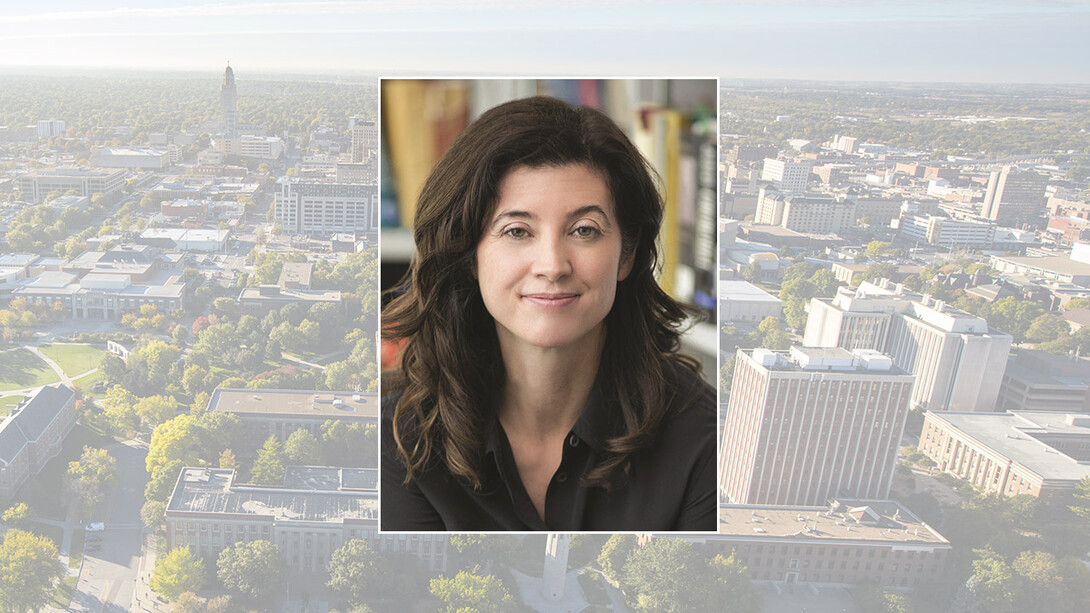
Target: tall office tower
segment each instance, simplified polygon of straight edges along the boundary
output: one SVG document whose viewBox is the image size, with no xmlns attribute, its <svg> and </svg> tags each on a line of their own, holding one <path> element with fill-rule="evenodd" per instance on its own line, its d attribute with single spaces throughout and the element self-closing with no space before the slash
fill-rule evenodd
<svg viewBox="0 0 1090 613">
<path fill-rule="evenodd" d="M 788 355 L 765 349 L 738 352 L 732 388 L 724 426 L 719 486 L 731 504 L 823 505 L 836 496 L 881 499 L 888 497 L 901 436 L 908 412 L 913 377 L 894 366 L 891 360 L 878 352 L 863 350 L 852 353 L 840 348 L 792 347 Z"/>
<path fill-rule="evenodd" d="M 787 193 L 801 193 L 805 192 L 812 165 L 811 161 L 793 161 L 765 158 L 763 164 L 761 179 L 772 182 L 773 186 L 779 191 Z"/>
<path fill-rule="evenodd" d="M 66 124 L 65 120 L 50 119 L 46 120 L 39 120 L 37 123 L 37 134 L 39 138 L 50 138 L 64 135 L 66 130 Z"/>
<path fill-rule="evenodd" d="M 865 282 L 858 289 L 841 288 L 833 299 L 812 299 L 803 342 L 811 346 L 877 350 L 891 357 L 897 367 L 914 374 L 917 380 L 911 399 L 913 407 L 943 411 L 994 411 L 1012 340 L 1010 334 L 989 328 L 985 320 L 889 283 L 878 285 Z"/>
<path fill-rule="evenodd" d="M 358 163 L 370 158 L 377 153 L 378 145 L 378 131 L 375 121 L 366 119 L 358 116 L 350 117 L 351 143 L 351 159 L 352 163 Z"/>
<path fill-rule="evenodd" d="M 284 178 L 278 181 L 278 188 L 274 195 L 274 220 L 280 223 L 288 232 L 305 233 L 320 233 L 366 231 L 378 231 L 378 189 L 375 184 L 343 183 L 292 178 Z"/>
<path fill-rule="evenodd" d="M 550 533 L 547 537 L 542 579 L 541 593 L 547 600 L 558 601 L 563 597 L 567 571 L 567 567 L 570 543 L 570 534 Z"/>
<path fill-rule="evenodd" d="M 1026 223 L 1035 223 L 1046 214 L 1046 190 L 1049 177 L 1035 172 L 1021 170 L 1014 166 L 1007 166 L 1000 170 L 991 172 L 982 209 L 982 215 L 1004 226 L 1019 226 Z"/>
<path fill-rule="evenodd" d="M 237 99 L 237 89 L 232 68 L 228 65 L 225 70 L 221 87 L 220 98 L 221 96 L 221 109 L 223 117 L 224 127 L 224 137 L 229 138 L 238 138 L 238 133 L 237 128 L 238 122 Z"/>
</svg>

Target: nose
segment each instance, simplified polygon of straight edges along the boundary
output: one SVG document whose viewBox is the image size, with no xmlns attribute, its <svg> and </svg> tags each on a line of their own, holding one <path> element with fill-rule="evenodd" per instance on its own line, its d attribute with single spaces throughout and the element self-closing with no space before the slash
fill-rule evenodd
<svg viewBox="0 0 1090 613">
<path fill-rule="evenodd" d="M 572 273 L 572 264 L 567 250 L 561 241 L 541 241 L 533 263 L 533 275 L 552 281 L 556 281 Z"/>
</svg>

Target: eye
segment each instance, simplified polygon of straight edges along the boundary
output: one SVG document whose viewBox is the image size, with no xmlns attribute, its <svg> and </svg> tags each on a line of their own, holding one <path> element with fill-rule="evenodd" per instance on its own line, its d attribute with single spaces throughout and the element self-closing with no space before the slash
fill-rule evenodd
<svg viewBox="0 0 1090 613">
<path fill-rule="evenodd" d="M 594 225 L 583 225 L 575 228 L 572 232 L 573 235 L 579 238 L 594 238 L 600 235 L 601 231 Z"/>
<path fill-rule="evenodd" d="M 530 235 L 529 231 L 523 227 L 516 226 L 508 228 L 503 231 L 503 235 L 512 238 L 517 239 L 521 239 L 528 238 Z"/>
</svg>

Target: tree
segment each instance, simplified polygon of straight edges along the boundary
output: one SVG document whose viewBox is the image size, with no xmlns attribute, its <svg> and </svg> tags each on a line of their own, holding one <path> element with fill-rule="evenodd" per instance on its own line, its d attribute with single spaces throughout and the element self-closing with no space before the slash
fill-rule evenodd
<svg viewBox="0 0 1090 613">
<path fill-rule="evenodd" d="M 240 542 L 221 551 L 217 561 L 217 576 L 227 589 L 256 600 L 268 599 L 278 592 L 274 589 L 283 579 L 285 568 L 278 548 L 268 540 L 257 540 L 248 542 Z"/>
<path fill-rule="evenodd" d="M 202 560 L 193 556 L 187 546 L 175 548 L 165 555 L 157 557 L 155 566 L 150 581 L 150 587 L 168 601 L 175 601 L 183 592 L 196 592 L 203 585 L 205 574 L 204 564 Z"/>
<path fill-rule="evenodd" d="M 606 577 L 614 581 L 621 581 L 623 569 L 629 557 L 636 547 L 636 540 L 634 536 L 629 534 L 613 534 L 603 546 L 597 561 L 599 566 Z"/>
<path fill-rule="evenodd" d="M 36 611 L 45 606 L 53 595 L 54 585 L 64 573 L 64 568 L 58 558 L 58 551 L 53 541 L 46 537 L 16 529 L 5 533 L 0 544 L 0 610 L 21 612 L 28 610 Z"/>
<path fill-rule="evenodd" d="M 1018 588 L 1015 575 L 1011 567 L 1005 559 L 989 546 L 983 549 L 975 549 L 976 558 L 972 564 L 974 573 L 972 578 L 975 586 L 975 595 L 988 611 L 1012 611 L 1013 600 Z"/>
<path fill-rule="evenodd" d="M 306 429 L 299 429 L 290 434 L 284 444 L 284 453 L 290 464 L 311 466 L 320 463 L 321 449 L 317 438 Z"/>
<path fill-rule="evenodd" d="M 1086 520 L 1090 521 L 1090 475 L 1081 479 L 1075 486 L 1073 493 L 1073 504 L 1068 507 L 1072 512 Z"/>
<path fill-rule="evenodd" d="M 235 455 L 231 449 L 225 449 L 219 456 L 218 464 L 219 468 L 226 469 L 237 470 L 239 466 Z"/>
<path fill-rule="evenodd" d="M 330 577 L 327 586 L 353 602 L 358 603 L 366 596 L 381 592 L 388 583 L 387 568 L 380 556 L 369 547 L 366 541 L 359 539 L 352 539 L 332 553 L 327 568 Z"/>
<path fill-rule="evenodd" d="M 229 596 L 221 596 L 209 599 L 205 599 L 197 596 L 191 592 L 184 592 L 176 599 L 171 613 L 227 613 L 232 610 L 232 604 Z"/>
<path fill-rule="evenodd" d="M 461 570 L 454 578 L 441 577 L 430 580 L 430 592 L 445 604 L 447 613 L 459 613 L 469 611 L 480 613 L 496 613 L 511 609 L 515 602 L 501 581 L 493 575 L 481 575 Z"/>
<path fill-rule="evenodd" d="M 82 515 L 87 516 L 104 498 L 105 490 L 117 482 L 117 461 L 104 450 L 85 446 L 79 460 L 70 462 L 64 478 L 64 489 L 71 504 L 75 505 Z"/>
<path fill-rule="evenodd" d="M 730 603 L 730 611 L 738 613 L 758 613 L 762 606 L 762 596 L 754 587 L 744 564 L 732 553 L 727 557 L 718 555 L 707 563 L 710 576 L 708 595 L 711 602 L 720 603 Z"/>
<path fill-rule="evenodd" d="M 103 412 L 112 431 L 119 434 L 127 435 L 136 431 L 140 420 L 135 410 L 135 404 L 138 398 L 121 385 L 114 385 L 107 390 L 106 397 L 103 401 Z"/>
<path fill-rule="evenodd" d="M 865 253 L 868 258 L 874 258 L 886 254 L 891 247 L 891 243 L 877 240 L 873 240 L 867 245 Z"/>
<path fill-rule="evenodd" d="M 510 535 L 496 534 L 487 535 L 483 534 L 454 534 L 449 537 L 450 547 L 466 560 L 485 561 L 498 561 L 506 564 L 518 548 L 519 544 L 518 538 Z"/>
<path fill-rule="evenodd" d="M 166 502 L 170 496 L 182 469 L 186 465 L 183 461 L 175 459 L 162 465 L 153 472 L 145 487 L 145 499 Z"/>
<path fill-rule="evenodd" d="M 21 527 L 30 522 L 31 514 L 29 506 L 24 502 L 20 502 L 6 509 L 2 516 L 2 522 Z"/>
<path fill-rule="evenodd" d="M 883 278 L 892 279 L 897 271 L 897 266 L 890 263 L 874 263 L 867 267 L 859 277 L 860 281 L 876 281 Z"/>
<path fill-rule="evenodd" d="M 285 474 L 284 455 L 281 444 L 275 435 L 271 435 L 265 442 L 262 448 L 258 450 L 257 455 L 252 467 L 250 482 L 258 484 L 277 484 L 282 483 Z"/>
<path fill-rule="evenodd" d="M 161 527 L 165 520 L 165 512 L 166 504 L 158 500 L 148 500 L 143 505 L 140 512 L 141 519 L 145 526 L 153 530 Z"/>
<path fill-rule="evenodd" d="M 1090 298 L 1074 298 L 1065 303 L 1062 307 L 1062 310 L 1067 311 L 1077 309 L 1090 309 Z"/>
<path fill-rule="evenodd" d="M 140 418 L 143 424 L 153 428 L 177 415 L 178 407 L 178 403 L 174 396 L 162 395 L 158 395 L 140 399 L 136 404 L 134 408 L 136 413 Z"/>
<path fill-rule="evenodd" d="M 694 549 L 692 543 L 683 540 L 658 538 L 635 550 L 624 565 L 623 582 L 628 588 L 627 592 L 635 597 L 636 608 L 643 611 L 673 612 L 707 610 L 705 582 L 708 572 L 693 572 L 708 565 Z"/>
<path fill-rule="evenodd" d="M 1025 340 L 1034 343 L 1042 343 L 1064 338 L 1070 335 L 1070 326 L 1065 319 L 1057 315 L 1047 313 L 1039 316 L 1033 320 L 1027 329 L 1025 335 Z"/>
</svg>

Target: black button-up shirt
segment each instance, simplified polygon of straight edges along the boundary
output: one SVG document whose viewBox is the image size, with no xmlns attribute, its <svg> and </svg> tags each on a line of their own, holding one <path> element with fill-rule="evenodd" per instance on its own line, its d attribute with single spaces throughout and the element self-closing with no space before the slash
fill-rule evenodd
<svg viewBox="0 0 1090 613">
<path fill-rule="evenodd" d="M 581 477 L 599 462 L 605 441 L 624 432 L 619 409 L 604 401 L 595 390 L 582 414 L 566 438 L 561 462 L 547 489 L 544 520 L 539 516 L 520 479 L 510 444 L 498 419 L 493 419 L 486 436 L 481 474 L 484 487 L 478 492 L 450 473 L 442 461 L 431 461 L 427 470 L 416 474 L 408 485 L 403 485 L 405 470 L 392 436 L 392 408 L 396 402 L 383 402 L 380 528 L 384 531 L 716 531 L 716 443 L 715 390 L 702 381 L 699 392 L 687 406 L 673 406 L 664 418 L 657 439 L 647 448 L 629 456 L 632 467 L 627 477 L 611 490 L 583 485 Z M 679 367 L 686 385 L 698 376 Z"/>
</svg>

